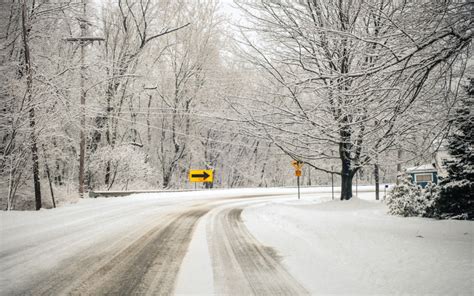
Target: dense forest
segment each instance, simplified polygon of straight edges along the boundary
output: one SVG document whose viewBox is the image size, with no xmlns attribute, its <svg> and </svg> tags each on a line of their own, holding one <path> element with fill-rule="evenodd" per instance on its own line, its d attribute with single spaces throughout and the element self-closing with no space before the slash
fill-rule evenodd
<svg viewBox="0 0 474 296">
<path fill-rule="evenodd" d="M 326 185 L 333 179 L 341 186 L 341 199 L 352 198 L 351 184 L 356 180 L 361 184 L 394 183 L 397 173 L 407 166 L 431 162 L 449 134 L 452 114 L 468 96 L 466 86 L 474 74 L 472 47 L 474 5 L 469 1 L 424 1 L 418 2 L 391 0 L 299 1 L 263 1 L 109 0 L 7 0 L 0 3 L 0 192 L 2 209 L 36 209 L 52 206 L 52 195 L 60 203 L 84 196 L 92 190 L 182 189 L 195 187 L 187 181 L 189 169 L 215 169 L 213 188 L 295 185 L 291 160 L 304 161 L 302 181 L 303 185 Z"/>
</svg>

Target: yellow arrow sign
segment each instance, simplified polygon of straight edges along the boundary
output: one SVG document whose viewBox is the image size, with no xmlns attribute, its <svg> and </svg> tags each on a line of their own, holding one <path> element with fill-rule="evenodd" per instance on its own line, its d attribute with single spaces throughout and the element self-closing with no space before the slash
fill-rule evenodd
<svg viewBox="0 0 474 296">
<path fill-rule="evenodd" d="M 191 170 L 189 174 L 189 181 L 192 182 L 213 182 L 213 170 Z"/>
</svg>

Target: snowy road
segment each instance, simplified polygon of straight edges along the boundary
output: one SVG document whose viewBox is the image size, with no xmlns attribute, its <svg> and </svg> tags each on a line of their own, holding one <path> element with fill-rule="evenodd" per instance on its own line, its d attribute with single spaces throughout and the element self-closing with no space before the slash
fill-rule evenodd
<svg viewBox="0 0 474 296">
<path fill-rule="evenodd" d="M 391 293 L 471 294 L 474 286 L 470 275 L 473 271 L 473 223 L 463 221 L 439 221 L 424 219 L 404 219 L 385 215 L 385 207 L 379 203 L 356 200 L 349 202 L 322 202 L 331 199 L 325 188 L 305 189 L 301 201 L 296 200 L 293 189 L 228 190 L 178 193 L 143 194 L 127 197 L 87 200 L 61 208 L 36 212 L 1 212 L 0 281 L 2 295 L 125 294 L 159 294 L 294 295 L 340 293 L 348 294 Z"/>
<path fill-rule="evenodd" d="M 300 294 L 304 291 L 277 261 L 273 252 L 258 243 L 246 229 L 240 217 L 241 207 L 273 198 L 266 194 L 262 196 L 235 196 L 231 193 L 212 196 L 188 193 L 156 198 L 145 196 L 90 200 L 66 208 L 34 213 L 6 213 L 2 218 L 2 240 L 0 254 L 0 267 L 2 271 L 2 294 L 25 294 L 40 295 L 63 294 L 161 294 L 168 295 L 174 291 L 178 274 L 197 224 L 209 212 L 210 237 L 214 263 L 212 268 L 219 271 L 215 281 L 217 291 L 246 291 L 259 294 L 263 291 L 284 294 Z M 270 279 L 278 279 L 277 284 Z"/>
</svg>

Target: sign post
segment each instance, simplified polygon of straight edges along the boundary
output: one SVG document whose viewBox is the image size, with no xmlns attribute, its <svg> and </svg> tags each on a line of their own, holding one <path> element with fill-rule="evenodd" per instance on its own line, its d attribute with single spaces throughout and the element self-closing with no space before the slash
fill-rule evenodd
<svg viewBox="0 0 474 296">
<path fill-rule="evenodd" d="M 304 162 L 295 160 L 293 162 L 292 160 L 292 165 L 295 169 L 295 175 L 297 178 L 298 195 L 298 199 L 300 199 L 300 177 L 302 174 L 301 167 L 302 169 L 303 163 Z"/>
<path fill-rule="evenodd" d="M 300 198 L 300 177 L 301 176 L 297 175 L 297 180 L 298 194 L 298 201 Z"/>
<path fill-rule="evenodd" d="M 334 173 L 331 173 L 331 179 L 332 195 L 332 200 L 334 200 Z"/>
</svg>

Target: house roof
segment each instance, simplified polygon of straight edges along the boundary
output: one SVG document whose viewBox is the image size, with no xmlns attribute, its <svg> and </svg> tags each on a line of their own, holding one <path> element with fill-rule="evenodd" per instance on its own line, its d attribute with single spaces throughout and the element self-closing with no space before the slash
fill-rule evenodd
<svg viewBox="0 0 474 296">
<path fill-rule="evenodd" d="M 421 165 L 414 167 L 407 168 L 406 171 L 408 173 L 422 173 L 433 172 L 437 172 L 437 169 L 431 164 L 424 164 L 422 165 Z"/>
</svg>

